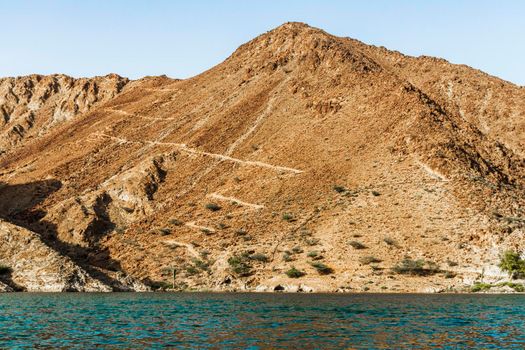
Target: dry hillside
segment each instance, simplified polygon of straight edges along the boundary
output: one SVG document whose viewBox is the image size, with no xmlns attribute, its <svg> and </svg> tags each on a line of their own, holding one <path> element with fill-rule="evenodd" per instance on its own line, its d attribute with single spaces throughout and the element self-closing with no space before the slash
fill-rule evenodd
<svg viewBox="0 0 525 350">
<path fill-rule="evenodd" d="M 477 280 L 495 281 L 507 278 L 497 267 L 500 253 L 507 249 L 524 250 L 525 89 L 475 70 L 430 57 L 410 57 L 350 39 L 336 37 L 301 23 L 287 23 L 246 43 L 222 63 L 189 80 L 173 80 L 166 77 L 150 77 L 130 82 L 117 76 L 77 80 L 62 76 L 0 79 L 0 107 L 5 119 L 0 146 L 0 240 L 21 240 L 29 236 L 66 261 L 78 266 L 74 273 L 100 282 L 99 289 L 127 290 L 166 287 L 203 290 L 376 291 L 390 292 L 464 290 Z M 17 262 L 3 254 L 0 262 L 11 267 L 9 283 L 28 289 L 27 274 L 17 273 Z M 416 274 L 406 274 L 404 268 L 421 259 Z M 84 290 L 77 279 L 62 289 Z M 27 252 L 27 245 L 10 247 Z M 35 268 L 33 279 L 43 271 Z"/>
</svg>

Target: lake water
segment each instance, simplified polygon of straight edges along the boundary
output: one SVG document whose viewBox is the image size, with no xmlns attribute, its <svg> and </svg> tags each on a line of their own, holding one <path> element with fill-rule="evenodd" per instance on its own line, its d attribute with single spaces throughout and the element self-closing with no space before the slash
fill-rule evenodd
<svg viewBox="0 0 525 350">
<path fill-rule="evenodd" d="M 111 294 L 0 294 L 0 349 L 42 348 L 86 349 L 99 348 L 149 348 L 228 348 L 265 349 L 269 348 L 334 349 L 348 348 L 369 349 L 430 348 L 525 349 L 525 295 L 382 295 L 374 294 L 336 295 L 292 294 L 193 294 L 115 293 Z"/>
</svg>

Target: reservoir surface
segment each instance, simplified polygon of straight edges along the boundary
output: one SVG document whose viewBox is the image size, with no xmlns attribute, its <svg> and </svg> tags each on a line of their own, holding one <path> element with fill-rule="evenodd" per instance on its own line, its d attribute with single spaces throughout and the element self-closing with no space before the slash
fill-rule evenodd
<svg viewBox="0 0 525 350">
<path fill-rule="evenodd" d="M 117 349 L 183 349 L 188 348 L 203 349 L 273 349 L 277 348 L 326 349 L 354 348 L 359 349 L 441 348 L 446 349 L 468 348 L 485 349 L 525 349 L 525 295 L 433 295 L 411 294 L 247 294 L 175 293 L 43 294 L 7 293 L 0 295 L 0 349 L 62 348 L 67 349 L 90 349 L 94 348 Z"/>
</svg>

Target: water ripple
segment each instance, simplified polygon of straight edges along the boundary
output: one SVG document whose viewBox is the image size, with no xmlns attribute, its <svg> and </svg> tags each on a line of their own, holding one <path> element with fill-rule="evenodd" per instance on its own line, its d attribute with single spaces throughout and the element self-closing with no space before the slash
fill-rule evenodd
<svg viewBox="0 0 525 350">
<path fill-rule="evenodd" d="M 291 348 L 314 349 L 387 349 L 396 348 L 425 349 L 430 348 L 453 349 L 461 348 L 506 349 L 525 349 L 525 297 L 518 295 L 314 295 L 262 294 L 150 294 L 0 294 L 0 349 L 88 349 L 101 347 L 107 349 L 163 349 L 167 348 L 188 349 L 195 348 L 222 349 L 226 348 L 267 349 Z"/>
</svg>

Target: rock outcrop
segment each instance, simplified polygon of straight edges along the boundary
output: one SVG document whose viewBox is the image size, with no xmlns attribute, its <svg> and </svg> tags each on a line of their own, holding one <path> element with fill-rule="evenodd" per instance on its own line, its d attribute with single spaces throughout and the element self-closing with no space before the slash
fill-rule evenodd
<svg viewBox="0 0 525 350">
<path fill-rule="evenodd" d="M 0 281 L 0 293 L 9 292 L 13 292 L 13 289 L 11 287 Z"/>
<path fill-rule="evenodd" d="M 0 263 L 10 268 L 9 281 L 3 281 L 0 288 L 10 290 L 15 289 L 27 291 L 58 292 L 107 292 L 112 290 L 110 287 L 93 278 L 85 271 L 68 258 L 61 255 L 42 242 L 37 234 L 28 230 L 0 221 Z"/>
</svg>

